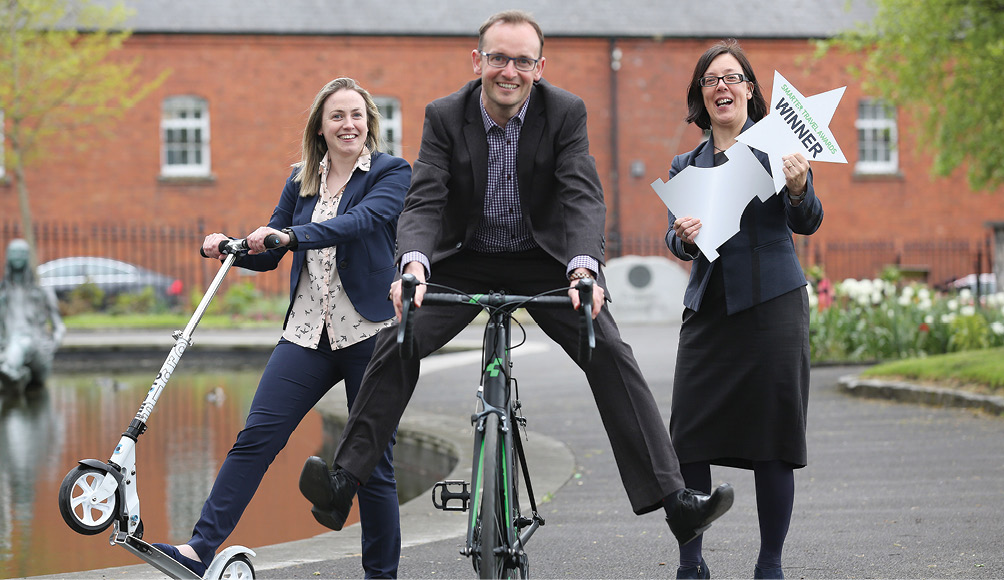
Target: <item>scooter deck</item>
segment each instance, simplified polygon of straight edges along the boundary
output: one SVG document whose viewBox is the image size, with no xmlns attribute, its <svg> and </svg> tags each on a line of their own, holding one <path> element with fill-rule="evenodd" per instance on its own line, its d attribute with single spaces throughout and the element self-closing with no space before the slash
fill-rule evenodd
<svg viewBox="0 0 1004 580">
<path fill-rule="evenodd" d="M 172 578 L 189 580 L 202 578 L 183 565 L 153 546 L 133 536 L 127 536 L 121 544 L 124 548 Z"/>
</svg>

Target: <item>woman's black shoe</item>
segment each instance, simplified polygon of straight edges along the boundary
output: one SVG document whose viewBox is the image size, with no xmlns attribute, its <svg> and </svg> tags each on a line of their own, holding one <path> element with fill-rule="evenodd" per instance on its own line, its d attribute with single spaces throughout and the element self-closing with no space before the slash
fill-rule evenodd
<svg viewBox="0 0 1004 580">
<path fill-rule="evenodd" d="M 169 544 L 155 543 L 151 545 L 158 549 L 166 555 L 170 557 L 184 566 L 200 577 L 204 575 L 208 567 L 200 561 L 194 560 L 182 555 L 176 547 Z"/>
<path fill-rule="evenodd" d="M 711 578 L 710 572 L 702 556 L 699 566 L 682 567 L 678 567 L 676 577 L 678 579 L 699 579 L 706 580 Z"/>
<path fill-rule="evenodd" d="M 783 572 L 781 567 L 761 569 L 759 565 L 756 565 L 754 569 L 754 574 L 753 576 L 754 580 L 766 579 L 777 580 L 783 580 L 784 578 Z"/>
</svg>

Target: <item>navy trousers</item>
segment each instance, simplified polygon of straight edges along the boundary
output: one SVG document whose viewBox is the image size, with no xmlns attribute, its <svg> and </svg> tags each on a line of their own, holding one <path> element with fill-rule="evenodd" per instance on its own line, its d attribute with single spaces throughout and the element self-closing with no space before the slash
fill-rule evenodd
<svg viewBox="0 0 1004 580">
<path fill-rule="evenodd" d="M 189 542 L 204 563 L 211 561 L 216 551 L 231 533 L 254 495 L 267 469 L 302 419 L 328 390 L 341 380 L 345 381 L 349 408 L 353 404 L 376 341 L 374 337 L 346 348 L 332 351 L 324 332 L 318 350 L 304 348 L 282 339 L 275 348 L 263 373 L 245 424 L 222 466 Z M 362 563 L 366 578 L 394 578 L 397 574 L 401 541 L 398 498 L 392 460 L 393 437 L 368 482 L 358 492 L 362 537 Z"/>
</svg>

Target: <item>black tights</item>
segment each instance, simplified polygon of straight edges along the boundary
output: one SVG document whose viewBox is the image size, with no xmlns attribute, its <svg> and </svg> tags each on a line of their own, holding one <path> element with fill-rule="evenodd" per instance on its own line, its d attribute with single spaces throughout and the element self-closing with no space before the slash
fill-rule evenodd
<svg viewBox="0 0 1004 580">
<path fill-rule="evenodd" d="M 791 518 L 794 495 L 794 483 L 793 470 L 790 465 L 782 461 L 761 461 L 753 463 L 757 509 L 759 520 L 761 543 L 757 564 L 761 569 L 776 568 L 781 567 L 781 554 Z M 687 487 L 706 493 L 710 493 L 712 486 L 710 462 L 705 462 L 681 464 L 681 471 Z M 680 547 L 680 567 L 696 566 L 701 562 L 703 534 L 687 544 Z"/>
</svg>

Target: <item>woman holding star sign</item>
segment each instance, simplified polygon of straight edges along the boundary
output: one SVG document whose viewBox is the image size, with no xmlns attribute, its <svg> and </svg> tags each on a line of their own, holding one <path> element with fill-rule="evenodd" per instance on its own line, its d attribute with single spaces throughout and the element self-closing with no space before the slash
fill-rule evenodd
<svg viewBox="0 0 1004 580">
<path fill-rule="evenodd" d="M 797 153 L 783 156 L 785 187 L 764 202 L 755 197 L 743 211 L 739 232 L 718 248 L 720 258 L 710 262 L 693 242 L 701 230 L 700 219 L 670 214 L 666 242 L 675 256 L 693 263 L 686 293 L 674 384 L 670 429 L 687 487 L 710 492 L 712 464 L 753 469 L 761 542 L 753 578 L 782 578 L 781 553 L 791 517 L 794 493 L 794 470 L 807 464 L 805 431 L 809 382 L 809 310 L 805 278 L 792 243 L 792 232 L 808 236 L 818 229 L 824 213 L 814 191 L 811 169 L 804 155 Z M 669 174 L 670 179 L 688 166 L 715 167 L 728 162 L 727 150 L 736 143 L 737 136 L 767 114 L 767 105 L 750 63 L 735 39 L 714 44 L 698 60 L 688 90 L 689 122 L 711 133 L 707 140 L 688 153 L 675 156 Z M 681 547 L 677 578 L 711 578 L 702 554 L 702 537 Z M 768 155 L 752 150 L 769 173 Z M 749 186 L 739 181 L 733 187 Z"/>
</svg>

